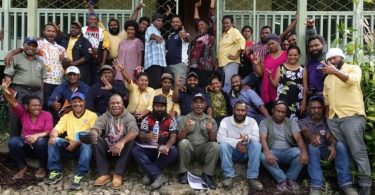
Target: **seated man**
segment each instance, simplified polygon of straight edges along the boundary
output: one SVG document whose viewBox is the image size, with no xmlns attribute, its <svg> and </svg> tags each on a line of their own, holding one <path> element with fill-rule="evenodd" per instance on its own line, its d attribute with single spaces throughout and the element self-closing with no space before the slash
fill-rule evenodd
<svg viewBox="0 0 375 195">
<path fill-rule="evenodd" d="M 324 101 L 322 97 L 318 96 L 312 96 L 309 101 L 308 106 L 308 116 L 298 122 L 306 142 L 309 156 L 307 168 L 310 179 L 310 195 L 321 195 L 321 189 L 324 185 L 322 169 L 320 165 L 320 160 L 323 159 L 330 161 L 334 159 L 335 163 L 335 167 L 337 174 L 337 182 L 347 195 L 358 194 L 354 188 L 352 188 L 352 178 L 351 171 L 349 167 L 349 155 L 343 143 L 337 142 L 331 133 L 324 118 Z"/>
<path fill-rule="evenodd" d="M 269 114 L 262 100 L 258 95 L 256 92 L 251 89 L 244 89 L 242 84 L 240 75 L 236 74 L 231 77 L 231 89 L 229 93 L 230 102 L 232 106 L 239 100 L 243 100 L 248 106 L 247 107 L 247 116 L 248 116 L 256 120 L 258 124 L 266 117 L 269 117 Z"/>
<path fill-rule="evenodd" d="M 89 165 L 91 160 L 92 152 L 90 144 L 85 144 L 80 142 L 79 137 L 79 132 L 88 132 L 94 124 L 97 117 L 96 114 L 90 111 L 85 109 L 85 97 L 82 93 L 76 92 L 71 95 L 70 102 L 73 110 L 66 114 L 62 117 L 49 135 L 48 146 L 48 162 L 47 166 L 50 173 L 46 181 L 47 184 L 55 184 L 62 179 L 62 169 L 60 163 L 60 155 L 72 158 L 78 158 L 78 165 L 77 165 L 73 183 L 70 187 L 71 190 L 80 190 L 84 177 L 89 172 Z M 57 137 L 60 135 L 66 134 L 68 135 L 64 138 Z"/>
<path fill-rule="evenodd" d="M 219 155 L 220 146 L 216 141 L 217 124 L 213 118 L 204 113 L 204 111 L 207 105 L 204 94 L 197 93 L 192 100 L 192 111 L 185 116 L 181 117 L 178 126 L 179 131 L 178 136 L 179 144 L 178 142 L 179 154 L 179 182 L 182 184 L 188 184 L 187 176 L 188 166 L 192 158 L 199 160 L 204 161 L 203 173 L 201 177 L 203 181 L 207 184 L 210 189 L 216 189 L 216 185 L 212 177 L 215 172 L 215 168 Z"/>
<path fill-rule="evenodd" d="M 176 118 L 179 114 L 180 116 L 180 108 L 179 104 L 172 101 L 173 91 L 173 89 L 171 89 L 174 81 L 172 75 L 168 73 L 163 73 L 162 77 L 161 78 L 161 88 L 155 90 L 155 95 L 162 95 L 166 97 L 167 99 L 167 112 L 171 117 Z"/>
<path fill-rule="evenodd" d="M 82 94 L 86 97 L 88 93 L 89 89 L 89 86 L 85 83 L 79 80 L 80 78 L 80 70 L 75 66 L 71 66 L 67 68 L 66 73 L 67 77 L 67 81 L 57 86 L 53 91 L 51 96 L 49 97 L 48 102 L 48 107 L 55 111 L 55 121 L 57 119 L 56 117 L 57 115 L 61 116 L 66 113 L 70 111 L 71 109 L 69 102 L 70 98 L 74 92 L 78 92 Z"/>
<path fill-rule="evenodd" d="M 294 190 L 299 190 L 299 185 L 295 182 L 302 168 L 308 161 L 307 151 L 300 132 L 297 122 L 286 117 L 288 108 L 286 103 L 282 101 L 278 101 L 273 104 L 272 116 L 265 119 L 261 122 L 259 126 L 260 138 L 263 149 L 263 152 L 261 156 L 261 161 L 263 165 L 271 174 L 277 182 L 277 189 L 280 191 L 287 191 L 289 187 Z M 279 167 L 279 164 L 291 165 L 290 166 L 286 173 Z"/>
<path fill-rule="evenodd" d="M 89 135 L 93 150 L 99 177 L 96 180 L 94 185 L 98 186 L 102 186 L 109 182 L 111 177 L 110 174 L 110 166 L 109 159 L 116 159 L 112 184 L 112 188 L 119 189 L 122 185 L 122 177 L 127 165 L 130 155 L 131 150 L 134 144 L 134 140 L 137 136 L 139 131 L 134 116 L 125 109 L 121 95 L 115 94 L 109 98 L 109 108 L 107 112 L 100 116 L 91 130 Z"/>
<path fill-rule="evenodd" d="M 151 189 L 153 190 L 158 188 L 164 183 L 164 176 L 161 170 L 178 160 L 178 150 L 175 145 L 177 138 L 177 124 L 174 118 L 173 118 L 166 112 L 167 100 L 165 96 L 161 95 L 156 95 L 153 100 L 153 110 L 150 115 L 143 119 L 141 126 L 141 132 L 138 137 L 139 145 L 135 145 L 132 150 L 133 157 L 139 166 L 143 169 L 146 174 L 143 180 L 144 184 L 148 185 L 152 179 Z M 154 125 L 158 125 L 160 134 L 156 135 L 153 132 Z M 140 144 L 155 145 L 155 148 L 147 148 Z"/>
<path fill-rule="evenodd" d="M 221 167 L 225 178 L 222 184 L 226 187 L 232 187 L 234 174 L 233 161 L 247 161 L 247 178 L 251 187 L 257 190 L 263 190 L 263 186 L 258 179 L 260 162 L 261 149 L 261 145 L 259 142 L 259 129 L 255 120 L 247 116 L 247 104 L 243 101 L 240 100 L 235 103 L 233 116 L 226 117 L 222 120 L 218 131 L 217 140 L 220 145 L 220 151 Z"/>
<path fill-rule="evenodd" d="M 109 98 L 114 94 L 119 94 L 125 101 L 128 95 L 127 91 L 124 87 L 124 84 L 120 81 L 114 80 L 115 72 L 114 68 L 109 65 L 105 65 L 100 68 L 99 72 L 100 76 L 100 80 L 91 87 L 88 92 L 87 99 L 87 109 L 97 113 L 99 116 L 107 111 L 108 107 Z"/>
</svg>

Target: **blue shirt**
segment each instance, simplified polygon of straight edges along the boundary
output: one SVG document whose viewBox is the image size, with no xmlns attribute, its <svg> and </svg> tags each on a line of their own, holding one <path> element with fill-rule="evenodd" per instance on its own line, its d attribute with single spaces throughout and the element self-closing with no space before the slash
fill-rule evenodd
<svg viewBox="0 0 375 195">
<path fill-rule="evenodd" d="M 298 121 L 298 126 L 299 124 L 300 129 L 308 129 L 312 131 L 311 133 L 316 134 L 320 134 L 320 141 L 322 145 L 328 145 L 328 141 L 326 135 L 330 131 L 326 122 L 327 121 L 322 120 L 318 122 L 313 121 L 310 117 L 307 116 L 307 117 Z M 311 140 L 305 139 L 306 144 L 307 143 L 311 143 Z"/>
<path fill-rule="evenodd" d="M 78 88 L 74 91 L 71 90 L 69 86 L 69 81 L 67 81 L 59 85 L 54 89 L 52 94 L 49 98 L 48 102 L 48 106 L 50 106 L 56 101 L 57 101 L 63 105 L 65 101 L 70 101 L 70 98 L 74 92 L 78 92 L 82 93 L 86 98 L 90 87 L 85 83 L 81 81 L 79 81 L 78 86 Z"/>
<path fill-rule="evenodd" d="M 179 96 L 179 102 L 181 113 L 181 115 L 186 115 L 191 112 L 192 112 L 191 104 L 193 99 L 196 94 L 201 93 L 204 95 L 207 106 L 206 108 L 211 107 L 212 103 L 211 104 L 211 100 L 207 92 L 200 88 L 197 88 L 195 91 L 191 92 L 187 91 L 187 92 L 180 91 Z"/>
<path fill-rule="evenodd" d="M 235 103 L 240 100 L 241 100 L 247 103 L 248 107 L 247 105 L 248 110 L 247 111 L 247 115 L 251 117 L 253 113 L 254 114 L 258 114 L 258 108 L 262 105 L 264 105 L 264 103 L 257 93 L 251 89 L 241 89 L 241 91 L 237 94 L 236 95 L 232 89 L 229 94 L 230 102 L 231 106 L 234 107 Z"/>
<path fill-rule="evenodd" d="M 166 57 L 166 61 L 168 65 L 172 65 L 182 63 L 180 62 L 188 63 L 188 57 L 187 52 L 189 45 L 190 44 L 182 40 L 179 36 L 179 31 L 175 31 L 177 32 L 173 32 L 169 35 L 168 40 L 166 44 L 166 48 L 167 52 Z"/>
<path fill-rule="evenodd" d="M 153 65 L 158 65 L 166 68 L 165 49 L 165 42 L 159 43 L 155 40 L 151 40 L 151 35 L 154 34 L 161 37 L 161 33 L 152 23 L 147 29 L 145 36 L 145 49 L 144 64 L 144 68 L 146 69 Z"/>
</svg>

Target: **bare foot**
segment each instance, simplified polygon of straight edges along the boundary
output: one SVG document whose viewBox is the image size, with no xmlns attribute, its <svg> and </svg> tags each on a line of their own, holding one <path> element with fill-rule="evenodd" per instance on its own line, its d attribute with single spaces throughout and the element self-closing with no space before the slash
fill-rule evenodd
<svg viewBox="0 0 375 195">
<path fill-rule="evenodd" d="M 36 171 L 35 176 L 35 177 L 39 179 L 42 178 L 46 177 L 46 172 L 45 168 L 40 168 Z"/>
<path fill-rule="evenodd" d="M 27 173 L 28 168 L 27 167 L 25 167 L 21 169 L 13 176 L 12 180 L 13 179 L 24 179 Z"/>
</svg>

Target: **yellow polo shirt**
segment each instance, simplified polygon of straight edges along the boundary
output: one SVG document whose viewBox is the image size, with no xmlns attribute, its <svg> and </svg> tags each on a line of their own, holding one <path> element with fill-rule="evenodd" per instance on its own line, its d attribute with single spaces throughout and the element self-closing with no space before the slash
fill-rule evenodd
<svg viewBox="0 0 375 195">
<path fill-rule="evenodd" d="M 67 53 L 67 58 L 71 60 L 72 62 L 73 60 L 73 48 L 76 42 L 80 36 L 79 34 L 77 37 L 74 37 L 70 36 L 70 37 L 66 51 Z"/>
<path fill-rule="evenodd" d="M 232 27 L 231 29 L 230 29 L 226 32 L 222 33 L 222 36 L 219 43 L 218 52 L 217 54 L 218 62 L 219 67 L 223 67 L 229 63 L 232 62 L 240 63 L 240 57 L 238 57 L 235 61 L 231 60 L 227 57 L 229 54 L 233 55 L 237 55 L 238 50 L 243 49 L 245 49 L 245 44 L 246 42 L 240 31 Z"/>
<path fill-rule="evenodd" d="M 152 103 L 154 96 L 155 92 L 153 88 L 149 87 L 143 92 L 140 91 L 138 85 L 134 84 L 133 81 L 129 84 L 126 81 L 125 86 L 129 92 L 129 103 L 127 109 L 130 113 L 139 113 L 144 112 L 147 108 L 147 110 L 152 111 Z"/>
<path fill-rule="evenodd" d="M 177 115 L 180 115 L 180 109 L 179 104 L 172 101 L 173 90 L 170 90 L 168 95 L 165 96 L 162 91 L 162 88 L 160 88 L 155 90 L 155 96 L 158 95 L 164 95 L 167 99 L 167 113 L 171 113 L 173 111 L 177 113 Z"/>
<path fill-rule="evenodd" d="M 73 114 L 73 110 L 63 116 L 55 127 L 54 129 L 56 129 L 59 135 L 62 134 L 67 133 L 66 139 L 72 141 L 79 141 L 78 139 L 78 135 L 77 133 L 84 131 L 88 131 L 93 127 L 95 122 L 97 118 L 97 115 L 93 112 L 87 109 L 86 109 L 84 114 L 80 117 L 78 118 Z"/>
<path fill-rule="evenodd" d="M 127 33 L 125 31 L 121 31 L 118 35 L 113 35 L 109 33 L 110 46 L 109 51 L 108 59 L 114 59 L 118 57 L 118 50 L 119 44 L 123 39 L 127 37 Z"/>
<path fill-rule="evenodd" d="M 333 75 L 329 75 L 325 78 L 324 85 L 323 94 L 326 106 L 329 106 L 329 118 L 332 119 L 335 114 L 340 118 L 347 117 L 355 115 L 361 115 L 365 116 L 365 110 L 364 106 L 363 95 L 360 84 L 362 72 L 359 66 L 353 65 L 349 65 L 345 63 L 342 67 L 341 70 L 349 75 L 349 79 L 345 82 L 344 82 L 337 77 Z"/>
</svg>

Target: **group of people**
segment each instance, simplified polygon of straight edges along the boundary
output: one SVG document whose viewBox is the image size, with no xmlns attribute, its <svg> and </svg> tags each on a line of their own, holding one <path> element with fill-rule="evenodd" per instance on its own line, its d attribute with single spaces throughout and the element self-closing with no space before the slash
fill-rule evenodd
<svg viewBox="0 0 375 195">
<path fill-rule="evenodd" d="M 194 16 L 197 31 L 194 38 L 185 30 L 182 18 L 169 12 L 165 14 L 155 13 L 152 18 L 142 17 L 136 22 L 139 12 L 144 5 L 139 3 L 131 20 L 125 22 L 124 31 L 120 32 L 118 19 L 111 19 L 106 30 L 95 13 L 91 8 L 86 27 L 77 21 L 71 23 L 70 34 L 64 35 L 54 23 L 45 24 L 42 39 L 25 38 L 23 46 L 10 52 L 4 60 L 6 64 L 1 90 L 11 109 L 10 116 L 11 137 L 9 143 L 9 153 L 19 169 L 13 179 L 23 179 L 27 173 L 26 155 L 39 158 L 40 167 L 34 175 L 38 178 L 46 178 L 46 184 L 56 184 L 62 177 L 61 156 L 78 159 L 75 175 L 71 186 L 72 190 L 80 189 L 93 156 L 98 176 L 94 184 L 101 187 L 112 180 L 112 188 L 119 189 L 130 158 L 145 172 L 142 182 L 154 189 L 161 187 L 164 181 L 163 169 L 178 161 L 179 182 L 186 185 L 190 162 L 195 159 L 204 163 L 201 177 L 210 189 L 217 188 L 213 176 L 219 159 L 224 178 L 223 183 L 224 187 L 232 187 L 235 174 L 233 166 L 234 161 L 247 161 L 247 177 L 250 187 L 262 191 L 264 187 L 258 179 L 261 164 L 268 170 L 276 181 L 278 190 L 300 189 L 296 181 L 301 170 L 306 164 L 310 180 L 310 194 L 319 194 L 324 182 L 320 159 L 334 161 L 339 186 L 349 195 L 358 194 L 353 184 L 350 166 L 351 158 L 358 173 L 359 195 L 370 194 L 372 184 L 370 167 L 363 135 L 366 120 L 361 86 L 361 68 L 345 63 L 345 54 L 339 48 L 331 48 L 326 53 L 324 38 L 316 33 L 313 19 L 306 20 L 307 54 L 306 66 L 299 59 L 301 53 L 296 40 L 296 34 L 291 33 L 297 21 L 293 21 L 281 35 L 272 34 L 272 28 L 268 26 L 261 27 L 259 43 L 251 40 L 252 30 L 250 26 L 243 27 L 241 32 L 234 27 L 233 16 L 223 16 L 222 21 L 223 30 L 216 52 L 215 4 L 215 0 L 211 0 L 207 19 L 200 18 L 201 1 L 196 1 Z M 171 32 L 166 41 L 161 31 L 164 20 L 171 20 Z M 290 165 L 285 172 L 279 165 Z M 111 160 L 115 161 L 111 178 Z"/>
</svg>

